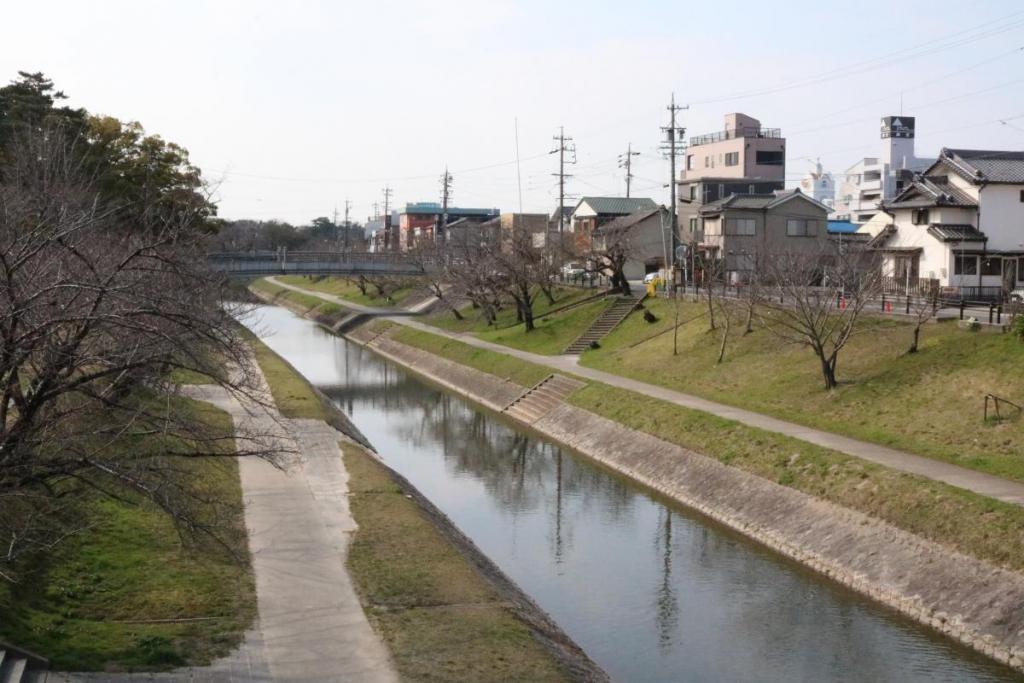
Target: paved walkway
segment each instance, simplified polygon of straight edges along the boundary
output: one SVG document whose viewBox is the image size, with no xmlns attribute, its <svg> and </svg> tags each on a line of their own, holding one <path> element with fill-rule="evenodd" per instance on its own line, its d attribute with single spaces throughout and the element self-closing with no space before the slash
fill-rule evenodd
<svg viewBox="0 0 1024 683">
<path fill-rule="evenodd" d="M 626 389 L 688 408 L 708 413 L 750 426 L 785 435 L 896 469 L 946 483 L 1012 504 L 1024 505 L 1024 484 L 907 452 L 813 428 L 614 374 L 578 365 L 579 357 L 574 355 L 545 356 L 482 340 L 469 333 L 454 333 L 404 317 L 393 316 L 388 318 L 393 322 L 452 339 L 477 347 L 516 357 L 533 363 Z M 352 305 L 336 297 L 278 283 L 282 286 L 345 305 Z"/>
<path fill-rule="evenodd" d="M 368 622 L 345 566 L 350 534 L 357 528 L 348 508 L 346 473 L 338 444 L 343 436 L 322 420 L 284 419 L 261 408 L 246 409 L 219 386 L 188 386 L 190 396 L 210 402 L 232 415 L 237 435 L 257 435 L 262 442 L 268 439 L 284 451 L 277 466 L 253 456 L 239 459 L 245 518 L 257 594 L 258 619 L 238 650 L 209 666 L 177 670 L 160 674 L 51 674 L 50 681 L 89 681 L 245 682 L 254 681 L 299 682 L 397 683 L 398 679 L 385 647 Z"/>
</svg>

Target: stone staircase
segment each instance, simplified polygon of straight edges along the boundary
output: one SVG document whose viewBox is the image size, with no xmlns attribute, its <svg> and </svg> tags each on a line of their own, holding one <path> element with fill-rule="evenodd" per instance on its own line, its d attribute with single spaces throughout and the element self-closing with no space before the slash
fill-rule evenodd
<svg viewBox="0 0 1024 683">
<path fill-rule="evenodd" d="M 47 660 L 24 650 L 12 646 L 0 641 L 0 683 L 42 683 L 46 681 L 49 665 Z"/>
<path fill-rule="evenodd" d="M 563 353 L 577 355 L 590 348 L 592 342 L 601 340 L 625 319 L 643 300 L 646 296 L 646 290 L 641 293 L 627 296 L 618 296 L 613 304 L 603 312 L 591 326 L 578 338 L 569 345 Z"/>
<path fill-rule="evenodd" d="M 527 423 L 532 424 L 563 402 L 569 394 L 584 386 L 585 382 L 553 373 L 531 388 L 527 390 L 503 409 L 503 413 Z"/>
</svg>

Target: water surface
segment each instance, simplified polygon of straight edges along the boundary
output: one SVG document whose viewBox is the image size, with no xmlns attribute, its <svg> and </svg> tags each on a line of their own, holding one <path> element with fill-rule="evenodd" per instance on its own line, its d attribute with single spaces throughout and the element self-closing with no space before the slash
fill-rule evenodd
<svg viewBox="0 0 1024 683">
<path fill-rule="evenodd" d="M 413 376 L 395 365 L 278 307 L 259 307 L 257 329 L 264 341 L 341 406 L 391 466 L 408 478 L 524 590 L 614 679 L 624 681 L 1021 681 L 1014 673 L 757 545 L 578 456 Z"/>
</svg>

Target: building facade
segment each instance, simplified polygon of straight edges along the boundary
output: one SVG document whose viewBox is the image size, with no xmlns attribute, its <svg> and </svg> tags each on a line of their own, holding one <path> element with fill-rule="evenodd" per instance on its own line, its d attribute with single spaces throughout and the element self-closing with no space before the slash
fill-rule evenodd
<svg viewBox="0 0 1024 683">
<path fill-rule="evenodd" d="M 652 210 L 646 210 L 619 217 L 595 229 L 592 238 L 595 250 L 604 251 L 612 240 L 618 241 L 623 245 L 628 256 L 622 272 L 628 280 L 640 280 L 648 273 L 664 271 L 669 246 L 667 241 L 671 215 L 670 211 L 662 206 Z"/>
<path fill-rule="evenodd" d="M 916 122 L 914 117 L 888 116 L 882 118 L 880 135 L 882 140 L 881 156 L 863 158 L 846 170 L 836 192 L 835 206 L 835 218 L 859 224 L 867 223 L 879 213 L 879 204 L 893 198 L 912 181 L 914 174 L 927 168 L 935 159 L 916 158 L 915 153 L 915 132 Z"/>
<path fill-rule="evenodd" d="M 913 292 L 932 282 L 947 294 L 972 299 L 1001 299 L 1010 291 L 1024 287 L 1024 152 L 968 150 L 943 148 L 938 159 L 882 207 L 890 220 L 872 238 L 870 245 L 883 254 L 883 272 L 891 289 Z"/>
<path fill-rule="evenodd" d="M 723 261 L 729 282 L 743 282 L 753 268 L 757 254 L 791 252 L 824 253 L 831 238 L 827 229 L 828 207 L 795 189 L 767 194 L 734 194 L 704 205 L 700 209 L 699 229 L 695 232 L 690 230 L 690 225 L 681 226 L 682 240 L 692 248 L 690 266 L 703 261 Z"/>
<path fill-rule="evenodd" d="M 398 215 L 398 248 L 403 251 L 409 250 L 419 240 L 425 239 L 433 240 L 443 220 L 443 216 L 447 212 L 447 219 L 449 223 L 461 218 L 466 218 L 484 221 L 499 217 L 500 211 L 496 209 L 449 207 L 445 210 L 440 203 L 430 202 L 407 203 L 404 210 Z"/>
<path fill-rule="evenodd" d="M 835 198 L 835 184 L 832 174 L 824 171 L 820 159 L 815 162 L 815 168 L 803 177 L 799 184 L 801 191 L 806 195 L 831 208 L 834 204 Z"/>
<path fill-rule="evenodd" d="M 584 251 L 590 249 L 592 232 L 597 228 L 617 218 L 643 211 L 657 210 L 657 204 L 649 198 L 601 197 L 582 197 L 572 212 L 572 222 L 573 240 L 577 249 Z"/>
</svg>

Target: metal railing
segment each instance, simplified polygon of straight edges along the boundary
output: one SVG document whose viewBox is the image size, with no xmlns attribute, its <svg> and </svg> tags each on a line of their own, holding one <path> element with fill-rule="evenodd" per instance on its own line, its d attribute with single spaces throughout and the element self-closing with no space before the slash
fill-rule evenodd
<svg viewBox="0 0 1024 683">
<path fill-rule="evenodd" d="M 729 129 L 707 134 L 696 136 L 690 138 L 690 146 L 698 146 L 731 139 L 742 138 L 759 138 L 782 139 L 781 128 L 766 128 L 747 126 L 734 129 Z"/>
</svg>

